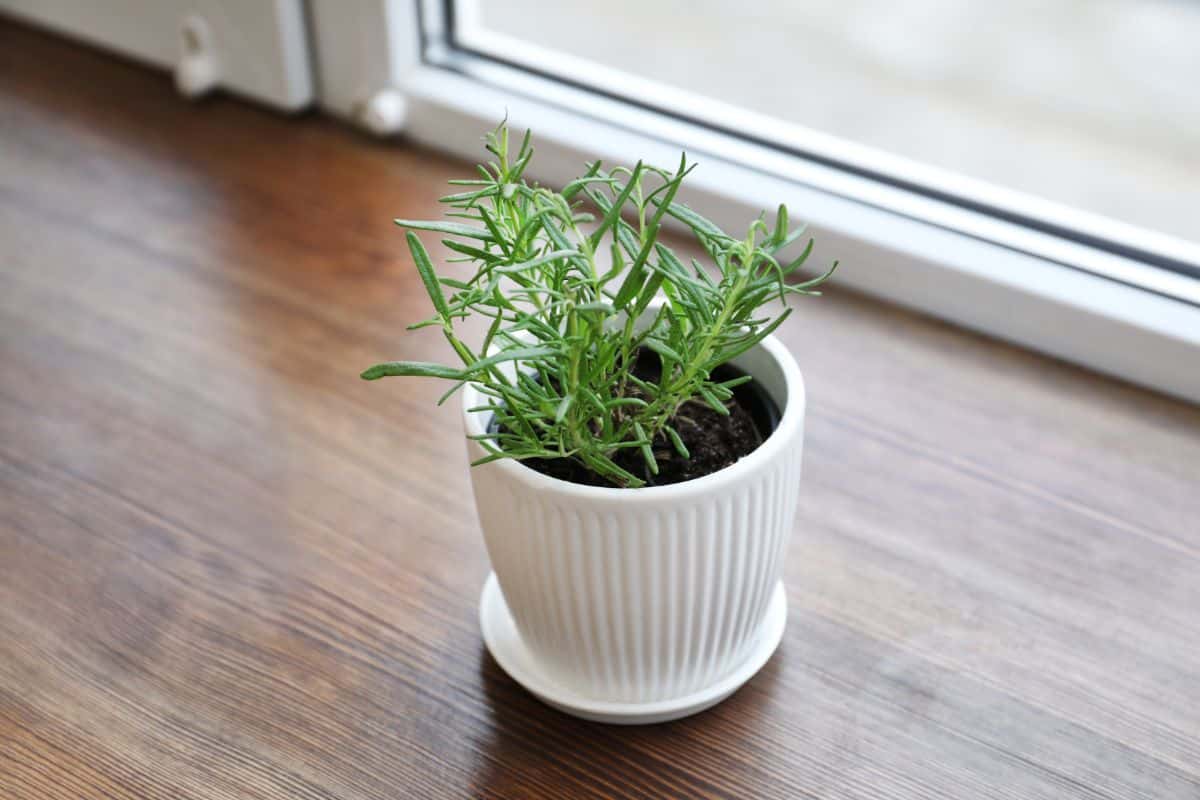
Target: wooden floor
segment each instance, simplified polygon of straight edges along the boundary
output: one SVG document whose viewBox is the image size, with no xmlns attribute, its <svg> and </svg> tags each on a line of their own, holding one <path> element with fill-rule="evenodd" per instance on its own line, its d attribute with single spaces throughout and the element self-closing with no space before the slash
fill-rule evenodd
<svg viewBox="0 0 1200 800">
<path fill-rule="evenodd" d="M 456 410 L 432 405 L 444 387 L 431 382 L 364 384 L 356 372 L 379 358 L 447 358 L 439 337 L 402 331 L 428 309 L 392 218 L 435 216 L 441 181 L 467 167 L 401 144 L 378 144 L 321 118 L 286 119 L 227 98 L 190 106 L 176 97 L 166 76 L 0 21 L 0 796 L 8 800 L 75 798 L 720 797 L 743 798 L 1200 798 L 1200 410 L 838 290 L 802 305 L 781 334 L 804 368 L 810 392 L 805 474 L 786 578 L 792 615 L 784 644 L 763 672 L 725 704 L 694 719 L 636 730 L 572 720 L 539 704 L 501 673 L 481 646 L 475 603 L 488 567 L 474 515 Z"/>
</svg>

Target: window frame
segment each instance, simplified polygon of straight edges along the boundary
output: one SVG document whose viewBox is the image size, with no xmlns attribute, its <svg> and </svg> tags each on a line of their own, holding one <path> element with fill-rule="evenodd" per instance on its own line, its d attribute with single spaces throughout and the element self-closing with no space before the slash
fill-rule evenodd
<svg viewBox="0 0 1200 800">
<path fill-rule="evenodd" d="M 1176 282 L 1155 274 L 1160 269 L 1200 279 L 1200 245 L 1062 204 L 898 156 L 695 93 L 666 86 L 484 28 L 478 20 L 481 0 L 443 0 L 442 17 L 452 17 L 444 27 L 446 50 L 435 63 L 486 79 L 488 73 L 478 65 L 491 61 L 678 119 L 699 127 L 750 142 L 829 170 L 809 172 L 803 179 L 821 189 L 867 203 L 877 203 L 881 191 L 896 190 L 885 202 L 887 207 L 932 217 L 928 208 L 922 209 L 918 201 L 926 198 L 1068 241 L 1084 244 L 1100 252 L 1120 255 L 1145 268 L 1134 274 L 1077 253 L 1075 267 L 1200 305 L 1200 283 Z M 994 229 L 984 238 L 1019 249 L 1035 247 Z"/>
<path fill-rule="evenodd" d="M 215 4 L 190 0 L 110 0 L 105 3 L 80 3 L 69 0 L 0 0 L 0 13 L 173 72 L 180 91 L 193 99 L 220 88 L 289 113 L 309 107 L 316 98 L 313 78 L 312 51 L 307 35 L 305 0 L 276 0 L 270 3 Z"/>
<path fill-rule="evenodd" d="M 818 242 L 818 259 L 843 261 L 834 282 L 1136 383 L 1200 403 L 1200 278 L 1187 243 L 1108 223 L 1108 234 L 1098 236 L 1090 214 L 1066 212 L 1004 191 L 979 199 L 971 182 L 952 184 L 953 192 L 934 189 L 919 170 L 910 181 L 824 154 L 803 153 L 728 133 L 690 115 L 664 112 L 661 105 L 614 96 L 498 57 L 476 42 L 456 42 L 453 0 L 335 0 L 310 0 L 323 84 L 327 68 L 364 60 L 347 38 L 326 35 L 321 6 L 333 6 L 344 30 L 347 16 L 361 15 L 359 29 L 377 24 L 390 51 L 371 60 L 387 66 L 358 82 L 400 93 L 404 100 L 403 133 L 409 139 L 472 161 L 478 157 L 480 132 L 506 116 L 513 127 L 533 129 L 539 152 L 534 178 L 553 185 L 574 178 L 583 162 L 599 157 L 610 163 L 631 163 L 638 158 L 673 164 L 682 148 L 702 164 L 689 180 L 686 201 L 723 226 L 739 227 L 773 202 L 786 201 L 795 217 L 807 220 Z M 354 102 L 322 93 L 322 105 L 338 114 L 353 115 Z M 1024 202 L 1022 214 L 996 203 Z"/>
</svg>

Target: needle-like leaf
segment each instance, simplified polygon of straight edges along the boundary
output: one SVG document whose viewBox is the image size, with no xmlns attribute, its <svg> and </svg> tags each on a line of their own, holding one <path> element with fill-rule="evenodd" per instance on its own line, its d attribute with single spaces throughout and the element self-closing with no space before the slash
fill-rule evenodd
<svg viewBox="0 0 1200 800">
<path fill-rule="evenodd" d="M 464 376 L 464 370 L 433 363 L 409 361 L 396 361 L 377 364 L 363 371 L 360 377 L 366 380 L 375 380 L 380 378 L 402 376 L 433 377 L 454 380 L 461 380 Z"/>
<path fill-rule="evenodd" d="M 494 236 L 490 231 L 459 223 L 434 221 L 417 221 L 401 219 L 394 219 L 395 224 L 406 228 L 431 231 L 469 237 L 485 241 L 494 241 Z"/>
</svg>

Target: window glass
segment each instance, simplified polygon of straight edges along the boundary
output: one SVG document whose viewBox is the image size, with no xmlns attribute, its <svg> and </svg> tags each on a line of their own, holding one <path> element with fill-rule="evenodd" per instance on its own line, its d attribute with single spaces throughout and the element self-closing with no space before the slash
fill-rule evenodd
<svg viewBox="0 0 1200 800">
<path fill-rule="evenodd" d="M 956 0 L 762 0 L 755 2 L 610 0 L 600 3 L 577 0 L 488 0 L 484 3 L 459 2 L 459 36 L 467 47 L 478 44 L 528 66 L 531 53 L 562 53 L 570 60 L 542 59 L 541 67 L 556 72 L 571 67 L 573 81 L 591 83 L 586 63 L 689 92 L 867 148 L 851 148 L 861 154 L 877 151 L 1196 243 L 1200 241 L 1200 0 Z"/>
</svg>

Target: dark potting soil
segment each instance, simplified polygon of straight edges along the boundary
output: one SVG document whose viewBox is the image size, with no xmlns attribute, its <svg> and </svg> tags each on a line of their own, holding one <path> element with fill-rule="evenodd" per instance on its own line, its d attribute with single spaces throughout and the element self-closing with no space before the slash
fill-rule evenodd
<svg viewBox="0 0 1200 800">
<path fill-rule="evenodd" d="M 614 459 L 619 466 L 647 481 L 647 485 L 668 485 L 702 477 L 727 467 L 754 451 L 774 431 L 779 421 L 779 410 L 772 398 L 753 380 L 733 388 L 733 397 L 727 404 L 729 416 L 721 415 L 701 400 L 688 401 L 673 418 L 672 423 L 690 454 L 690 458 L 683 458 L 664 435 L 657 436 L 651 448 L 657 457 L 659 471 L 657 475 L 651 474 L 640 451 L 634 448 L 620 449 Z M 521 461 L 527 466 L 546 475 L 578 484 L 611 487 L 612 483 L 571 458 L 532 458 Z M 633 373 L 644 381 L 658 382 L 661 368 L 657 355 L 643 350 L 639 355 Z M 744 372 L 726 364 L 711 371 L 711 381 L 721 382 L 744 376 Z"/>
</svg>

